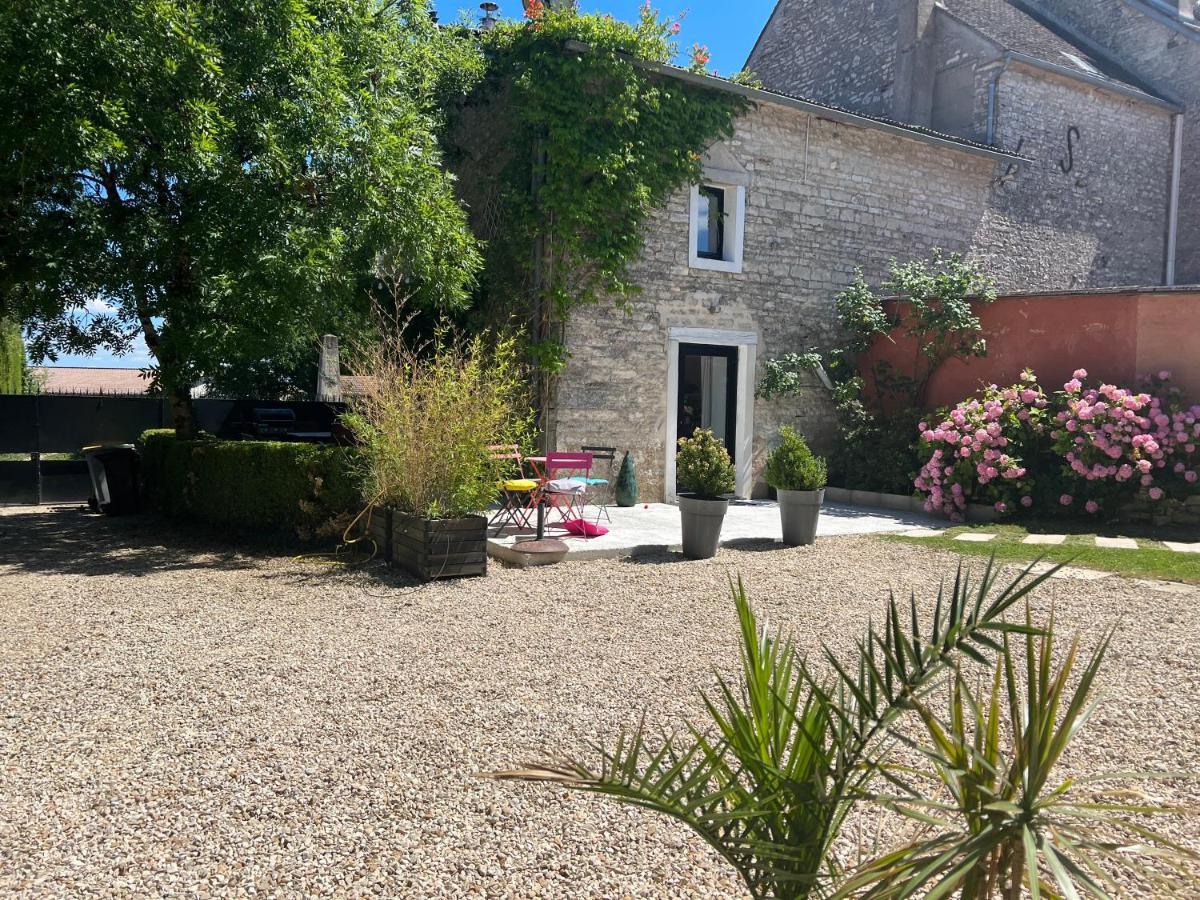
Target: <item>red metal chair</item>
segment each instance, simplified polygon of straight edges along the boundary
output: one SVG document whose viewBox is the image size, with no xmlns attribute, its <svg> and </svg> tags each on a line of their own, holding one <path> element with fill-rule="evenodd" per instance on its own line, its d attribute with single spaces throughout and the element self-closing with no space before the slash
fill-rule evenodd
<svg viewBox="0 0 1200 900">
<path fill-rule="evenodd" d="M 551 452 L 546 455 L 545 471 L 546 479 L 542 486 L 541 497 L 547 505 L 560 513 L 560 521 L 566 521 L 571 518 L 583 518 L 583 511 L 587 505 L 590 475 L 593 463 L 593 454 L 589 452 Z"/>
</svg>

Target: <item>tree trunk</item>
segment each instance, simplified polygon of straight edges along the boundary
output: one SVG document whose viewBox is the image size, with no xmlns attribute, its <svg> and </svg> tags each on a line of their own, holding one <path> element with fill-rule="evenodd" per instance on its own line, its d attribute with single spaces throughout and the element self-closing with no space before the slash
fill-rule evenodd
<svg viewBox="0 0 1200 900">
<path fill-rule="evenodd" d="M 181 440 L 194 440 L 198 433 L 190 391 L 187 387 L 170 389 L 167 393 L 171 406 L 172 418 L 176 433 L 176 437 Z"/>
</svg>

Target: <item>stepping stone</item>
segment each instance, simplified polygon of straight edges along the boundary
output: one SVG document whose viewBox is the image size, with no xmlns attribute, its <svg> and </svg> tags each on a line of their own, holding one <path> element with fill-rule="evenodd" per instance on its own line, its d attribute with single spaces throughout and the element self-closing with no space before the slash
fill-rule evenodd
<svg viewBox="0 0 1200 900">
<path fill-rule="evenodd" d="M 942 534 L 941 530 L 925 528 L 918 528 L 899 533 L 904 537 L 915 538 L 935 537 Z"/>
<path fill-rule="evenodd" d="M 1115 537 L 1117 538 L 1096 536 L 1095 541 L 1095 545 L 1100 548 L 1119 549 L 1129 549 L 1136 550 L 1139 548 L 1136 540 L 1129 538 Z"/>
<path fill-rule="evenodd" d="M 977 542 L 981 543 L 991 541 L 998 536 L 994 533 L 983 533 L 970 532 L 957 535 L 954 539 L 959 541 L 970 542 Z"/>
<path fill-rule="evenodd" d="M 1179 542 L 1163 541 L 1164 546 L 1173 551 L 1185 553 L 1200 553 L 1200 543 L 1183 543 Z"/>
<path fill-rule="evenodd" d="M 1028 534 L 1021 543 L 1031 545 L 1060 545 L 1064 543 L 1066 539 L 1066 535 L 1052 534 Z"/>
<path fill-rule="evenodd" d="M 1050 577 L 1054 579 L 1092 581 L 1115 576 L 1113 572 L 1103 571 L 1069 566 L 1059 569 Z M 1031 575 L 1041 575 L 1054 569 L 1056 564 L 1043 561 L 1032 566 Z"/>
</svg>

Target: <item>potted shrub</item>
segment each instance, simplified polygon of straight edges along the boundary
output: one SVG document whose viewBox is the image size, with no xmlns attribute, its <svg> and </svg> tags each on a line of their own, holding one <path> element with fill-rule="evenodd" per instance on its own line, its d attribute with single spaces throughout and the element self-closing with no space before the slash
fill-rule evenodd
<svg viewBox="0 0 1200 900">
<path fill-rule="evenodd" d="M 481 514 L 494 500 L 502 473 L 487 446 L 495 444 L 523 444 L 528 435 L 532 414 L 523 399 L 529 392 L 514 337 L 487 344 L 482 337 L 461 340 L 442 331 L 418 352 L 408 347 L 402 328 L 355 349 L 350 367 L 359 378 L 360 391 L 350 397 L 343 421 L 359 444 L 366 503 L 372 508 L 367 532 L 384 558 L 425 580 L 486 574 L 486 518 Z"/>
<path fill-rule="evenodd" d="M 791 426 L 784 426 L 780 431 L 780 443 L 768 454 L 765 473 L 767 482 L 776 491 L 781 515 L 784 544 L 790 546 L 811 544 L 815 538 L 827 475 L 825 460 L 814 455 L 803 438 Z"/>
<path fill-rule="evenodd" d="M 711 431 L 697 428 L 691 437 L 680 438 L 676 462 L 678 483 L 681 490 L 678 496 L 682 526 L 682 545 L 684 556 L 693 559 L 707 559 L 715 555 L 723 522 L 728 506 L 728 499 L 735 486 L 734 469 L 726 449 L 715 437 Z"/>
</svg>

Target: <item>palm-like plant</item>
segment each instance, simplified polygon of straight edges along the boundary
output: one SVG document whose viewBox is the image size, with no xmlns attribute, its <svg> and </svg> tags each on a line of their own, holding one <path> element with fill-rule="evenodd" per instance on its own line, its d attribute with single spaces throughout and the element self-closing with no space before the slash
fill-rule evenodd
<svg viewBox="0 0 1200 900">
<path fill-rule="evenodd" d="M 1026 631 L 1024 680 L 1018 675 L 1019 661 L 1005 636 L 986 697 L 975 696 L 962 669 L 955 672 L 949 693 L 949 713 L 942 719 L 921 700 L 914 705 L 925 727 L 927 743 L 903 739 L 928 759 L 948 801 L 928 800 L 922 786 L 900 782 L 894 769 L 888 775 L 905 793 L 884 803 L 924 824 L 932 833 L 872 861 L 841 886 L 841 895 L 904 899 L 920 892 L 929 899 L 957 893 L 965 900 L 986 900 L 997 896 L 1015 900 L 1025 895 L 1075 898 L 1082 892 L 1104 898 L 1117 885 L 1106 866 L 1134 874 L 1139 884 L 1156 886 L 1161 896 L 1178 895 L 1180 876 L 1191 879 L 1182 863 L 1195 861 L 1195 854 L 1138 823 L 1135 817 L 1179 810 L 1082 793 L 1082 784 L 1116 777 L 1094 776 L 1083 782 L 1067 779 L 1052 783 L 1053 771 L 1094 710 L 1093 684 L 1113 634 L 1109 632 L 1082 670 L 1073 691 L 1068 687 L 1078 656 L 1078 642 L 1073 640 L 1057 673 L 1053 670 L 1054 618 L 1039 637 Z M 1159 870 L 1140 864 L 1138 857 L 1156 857 L 1164 866 Z"/>
<path fill-rule="evenodd" d="M 1003 615 L 1053 573 L 1053 569 L 1034 578 L 1031 568 L 998 591 L 992 562 L 977 583 L 960 567 L 951 586 L 940 588 L 932 617 L 922 617 L 914 594 L 904 608 L 892 595 L 883 627 L 871 625 L 858 644 L 858 663 L 848 669 L 828 647 L 821 653 L 833 675 L 823 674 L 797 653 L 790 639 L 761 632 L 740 580 L 733 591 L 741 628 L 742 685 L 738 688 L 719 676 L 717 696 L 703 698 L 713 726 L 704 729 L 689 723 L 684 736 L 669 735 L 652 743 L 643 724 L 621 735 L 613 750 L 597 747 L 602 763 L 595 769 L 574 759 L 557 759 L 502 773 L 496 777 L 553 782 L 609 796 L 677 818 L 698 833 L 736 869 L 753 897 L 801 898 L 830 895 L 838 876 L 830 851 L 853 804 L 864 797 L 896 718 L 906 711 L 920 708 L 921 700 L 962 657 L 985 662 L 984 651 L 1000 652 L 1006 632 L 1029 630 L 1028 624 L 1007 624 Z"/>
</svg>

